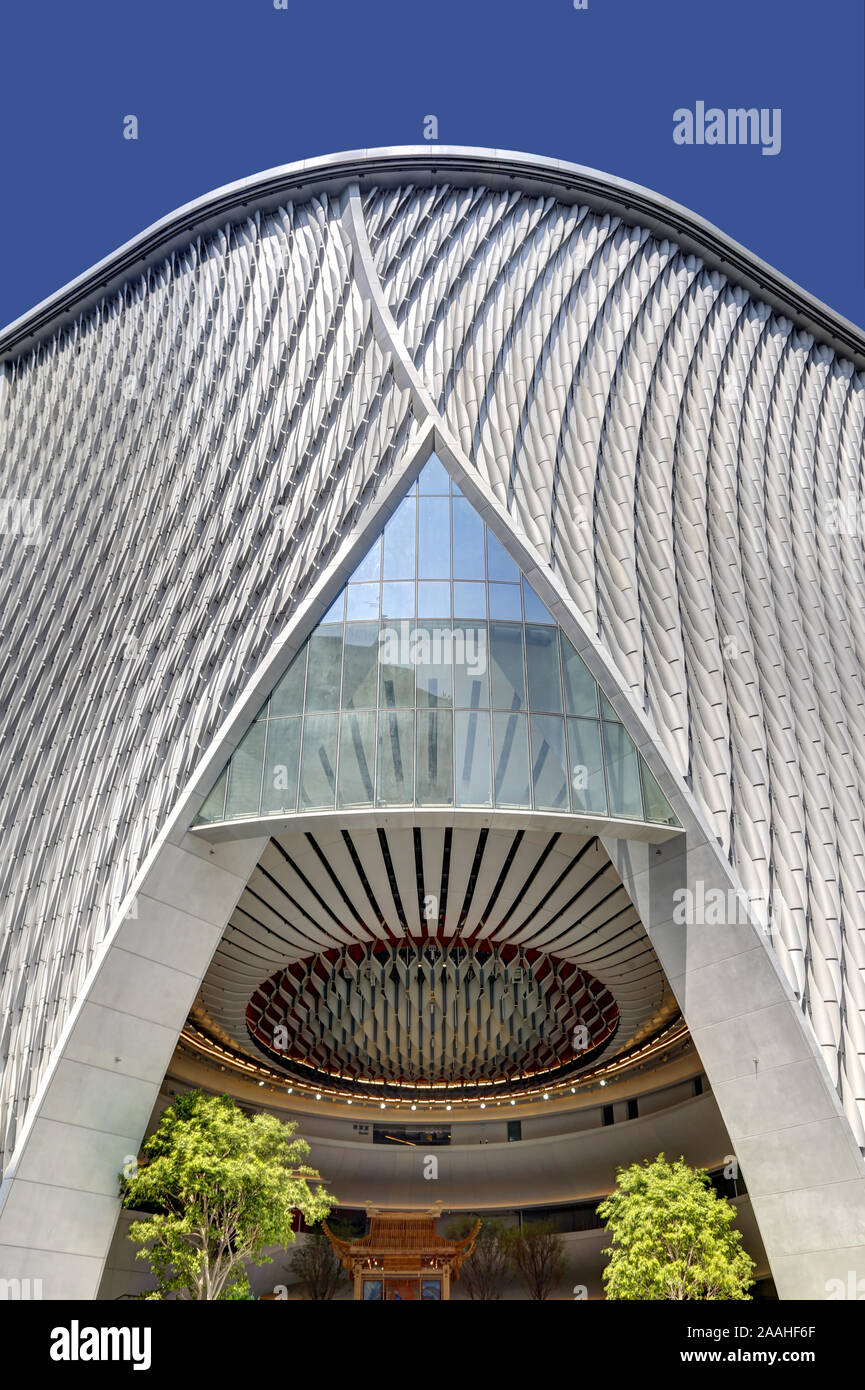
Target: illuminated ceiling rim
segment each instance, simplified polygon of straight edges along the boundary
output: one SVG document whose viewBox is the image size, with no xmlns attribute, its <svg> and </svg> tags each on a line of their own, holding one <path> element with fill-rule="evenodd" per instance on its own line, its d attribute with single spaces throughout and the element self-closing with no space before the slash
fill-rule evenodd
<svg viewBox="0 0 865 1390">
<path fill-rule="evenodd" d="M 237 904 L 200 989 L 189 1023 L 233 1057 L 242 1055 L 244 1068 L 265 1059 L 258 1040 L 250 1036 L 248 1008 L 264 981 L 292 966 L 349 950 L 401 945 L 414 953 L 422 949 L 476 946 L 556 957 L 569 971 L 577 967 L 607 990 L 616 1007 L 616 1033 L 591 1039 L 592 1050 L 562 1071 L 547 1068 L 546 1084 L 580 1075 L 615 1044 L 616 1055 L 629 1053 L 664 1031 L 678 1013 L 678 1005 L 637 913 L 598 838 L 518 827 L 506 832 L 481 826 L 473 836 L 427 826 L 374 827 L 361 836 L 333 823 L 327 838 L 295 833 L 267 844 Z M 292 1077 L 315 1088 L 346 1084 L 349 1067 L 310 1065 L 293 1051 Z M 418 1067 L 401 1088 L 393 1069 L 385 1065 L 380 1076 L 406 1095 L 422 1077 Z M 271 1055 L 271 1066 L 284 1078 L 286 1055 Z M 374 1084 L 370 1077 L 357 1076 L 359 1088 Z M 534 1084 L 528 1075 L 520 1083 L 525 1090 Z M 539 1072 L 533 1062 L 524 1070 Z"/>
<path fill-rule="evenodd" d="M 488 1097 L 479 1087 L 462 1087 L 462 1094 L 446 1083 L 386 1087 L 384 1082 L 370 1081 L 363 1090 L 342 1085 L 338 1080 L 328 1089 L 313 1081 L 291 1080 L 267 1064 L 263 1057 L 255 1058 L 211 1035 L 197 1020 L 189 1018 L 179 1038 L 177 1056 L 186 1051 L 207 1067 L 243 1078 L 291 1098 L 291 1105 L 326 1104 L 405 1110 L 448 1111 L 455 1107 L 463 1114 L 474 1108 L 485 1109 L 489 1104 L 514 1106 L 561 1101 L 605 1087 L 634 1070 L 641 1071 L 651 1063 L 653 1071 L 686 1047 L 693 1050 L 693 1043 L 685 1020 L 679 1013 L 653 1037 L 608 1060 L 602 1060 L 579 1078 L 549 1082 L 541 1081 L 516 1095 L 506 1086 L 497 1087 Z"/>
</svg>

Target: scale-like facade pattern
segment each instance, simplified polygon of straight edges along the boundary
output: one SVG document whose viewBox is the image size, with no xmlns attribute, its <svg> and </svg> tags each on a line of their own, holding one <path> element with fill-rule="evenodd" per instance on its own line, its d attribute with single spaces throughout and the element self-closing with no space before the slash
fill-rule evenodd
<svg viewBox="0 0 865 1390">
<path fill-rule="evenodd" d="M 116 908 L 208 744 L 292 610 L 326 563 L 345 527 L 360 517 L 409 435 L 412 407 L 373 336 L 369 307 L 356 286 L 341 205 L 319 200 L 248 220 L 198 241 L 11 366 L 3 417 L 3 496 L 41 501 L 41 534 L 33 545 L 12 534 L 0 537 L 0 610 L 2 617 L 0 817 L 4 846 L 0 870 L 0 1028 L 2 1032 L 2 1147 L 10 1153 L 20 1121 Z"/>
<path fill-rule="evenodd" d="M 620 219 L 539 197 L 442 186 L 372 192 L 364 205 L 378 273 L 403 341 L 443 416 L 494 493 L 561 579 L 656 726 L 672 767 L 687 779 L 749 895 L 765 903 L 777 958 L 806 1011 L 860 1144 L 865 1144 L 865 776 L 865 562 L 862 539 L 865 382 L 854 366 L 676 246 Z"/>
<path fill-rule="evenodd" d="M 688 781 L 748 892 L 771 901 L 772 944 L 813 1028 L 860 1143 L 865 1143 L 865 838 L 860 797 L 865 780 L 865 564 L 861 535 L 865 382 L 849 363 L 676 245 L 611 215 L 519 193 L 442 186 L 368 191 L 362 201 L 374 264 L 404 346 L 443 417 L 484 480 L 561 580 L 654 722 L 673 769 Z M 203 235 L 10 365 L 1 408 L 2 496 L 41 502 L 38 536 L 0 535 L 0 825 L 0 1051 L 4 1059 L 0 1139 L 8 1150 L 115 910 L 200 759 L 269 646 L 404 450 L 417 409 L 362 285 L 347 200 L 319 196 Z"/>
</svg>

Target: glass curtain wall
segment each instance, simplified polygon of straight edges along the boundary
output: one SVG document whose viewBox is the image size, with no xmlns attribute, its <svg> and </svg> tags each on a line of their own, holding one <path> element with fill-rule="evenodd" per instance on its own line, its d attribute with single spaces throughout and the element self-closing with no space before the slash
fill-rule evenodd
<svg viewBox="0 0 865 1390">
<path fill-rule="evenodd" d="M 580 813 L 677 825 L 663 793 L 592 675 L 511 557 L 433 455 L 334 604 L 302 648 L 238 748 L 201 810 L 199 824 L 255 816 L 370 807 L 491 807 Z"/>
</svg>

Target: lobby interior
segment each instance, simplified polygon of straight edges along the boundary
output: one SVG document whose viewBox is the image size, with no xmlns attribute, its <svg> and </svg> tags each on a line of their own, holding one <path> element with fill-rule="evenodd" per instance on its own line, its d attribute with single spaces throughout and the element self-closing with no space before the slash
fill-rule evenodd
<svg viewBox="0 0 865 1390">
<path fill-rule="evenodd" d="M 148 1131 L 174 1095 L 191 1088 L 232 1095 L 249 1114 L 263 1109 L 295 1122 L 338 1205 L 335 1216 L 362 1236 L 376 1211 L 431 1212 L 444 1235 L 457 1215 L 495 1216 L 508 1225 L 547 1221 L 565 1238 L 568 1271 L 557 1296 L 601 1298 L 604 1236 L 595 1208 L 613 1187 L 617 1167 L 664 1154 L 710 1170 L 716 1190 L 733 1201 L 762 1296 L 774 1297 L 766 1254 L 723 1120 L 666 973 L 606 847 L 607 838 L 661 846 L 682 833 L 671 807 L 608 700 L 519 567 L 433 454 L 332 606 L 299 649 L 205 800 L 191 833 L 212 844 L 265 834 L 264 845 L 209 965 L 165 1076 Z M 149 1286 L 125 1233 L 135 1213 L 121 1212 L 99 1297 L 126 1297 Z M 284 1251 L 273 1251 L 274 1263 L 249 1272 L 259 1296 L 284 1280 L 296 1298 Z"/>
</svg>

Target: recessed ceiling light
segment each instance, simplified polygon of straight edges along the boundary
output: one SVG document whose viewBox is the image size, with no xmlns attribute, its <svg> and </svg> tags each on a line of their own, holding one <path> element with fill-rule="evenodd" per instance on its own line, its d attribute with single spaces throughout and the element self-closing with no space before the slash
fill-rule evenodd
<svg viewBox="0 0 865 1390">
<path fill-rule="evenodd" d="M 258 1083 L 259 1087 L 263 1087 L 265 1083 L 262 1079 Z"/>
<path fill-rule="evenodd" d="M 480 1108 L 483 1109 L 487 1108 L 486 1107 L 485 1103 L 483 1102 L 480 1103 Z"/>
<path fill-rule="evenodd" d="M 602 1078 L 599 1083 L 601 1087 L 605 1087 L 607 1083 L 606 1084 L 606 1080 Z"/>
<path fill-rule="evenodd" d="M 417 1105 L 413 1103 L 411 1107 L 412 1112 L 417 1110 Z"/>
<path fill-rule="evenodd" d="M 549 1099 L 549 1093 L 544 1092 L 543 1097 L 544 1101 L 550 1100 Z"/>
<path fill-rule="evenodd" d="M 449 1111 L 453 1108 L 449 1102 L 446 1106 L 446 1110 Z"/>
<path fill-rule="evenodd" d="M 322 1097 L 320 1093 L 316 1093 L 316 1101 L 320 1101 Z"/>
<path fill-rule="evenodd" d="M 347 1104 L 350 1105 L 354 1102 L 351 1101 L 353 1100 L 349 1098 L 347 1101 Z"/>
<path fill-rule="evenodd" d="M 511 1105 L 514 1106 L 516 1102 L 515 1103 L 515 1099 L 511 1099 L 510 1102 Z"/>
<path fill-rule="evenodd" d="M 384 1110 L 386 1107 L 384 1102 L 380 1102 L 380 1109 Z"/>
</svg>

